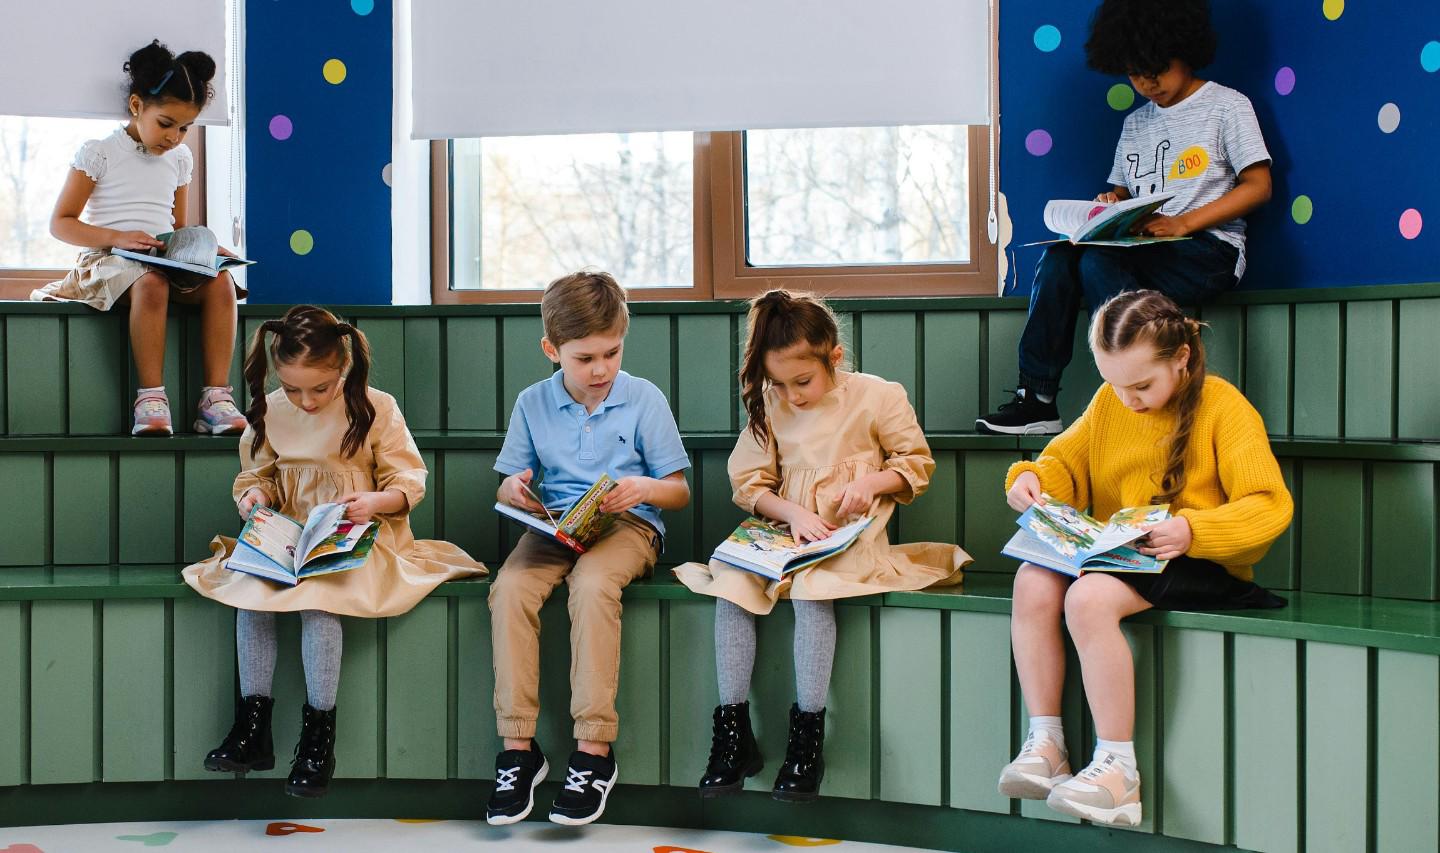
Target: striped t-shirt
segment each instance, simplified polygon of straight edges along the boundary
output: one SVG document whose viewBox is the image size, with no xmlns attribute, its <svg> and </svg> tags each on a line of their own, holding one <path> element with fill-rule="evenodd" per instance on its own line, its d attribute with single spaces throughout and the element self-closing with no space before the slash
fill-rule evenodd
<svg viewBox="0 0 1440 853">
<path fill-rule="evenodd" d="M 1150 102 L 1126 116 L 1109 181 L 1113 185 L 1126 187 L 1133 198 L 1161 192 L 1172 192 L 1176 195 L 1160 211 L 1175 216 L 1212 202 L 1236 186 L 1238 173 L 1249 166 L 1271 160 L 1249 99 L 1241 93 L 1214 82 L 1206 82 L 1185 100 L 1165 109 Z M 1210 233 L 1238 249 L 1235 277 L 1242 277 L 1245 267 L 1245 221 L 1237 218 L 1208 229 Z"/>
</svg>

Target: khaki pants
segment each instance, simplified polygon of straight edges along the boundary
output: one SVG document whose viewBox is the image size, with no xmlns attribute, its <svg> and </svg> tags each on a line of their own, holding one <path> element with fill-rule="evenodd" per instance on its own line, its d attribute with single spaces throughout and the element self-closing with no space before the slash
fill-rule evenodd
<svg viewBox="0 0 1440 853">
<path fill-rule="evenodd" d="M 568 607 L 571 623 L 571 712 L 576 740 L 611 742 L 618 736 L 618 716 L 614 706 L 618 688 L 621 641 L 621 590 L 631 582 L 649 573 L 658 558 L 658 533 L 647 524 L 627 514 L 584 554 L 578 554 L 539 534 L 526 531 L 497 574 L 489 595 L 495 680 L 494 704 L 499 736 L 509 738 L 533 738 L 539 713 L 539 657 L 540 607 L 563 579 L 568 585 Z"/>
</svg>

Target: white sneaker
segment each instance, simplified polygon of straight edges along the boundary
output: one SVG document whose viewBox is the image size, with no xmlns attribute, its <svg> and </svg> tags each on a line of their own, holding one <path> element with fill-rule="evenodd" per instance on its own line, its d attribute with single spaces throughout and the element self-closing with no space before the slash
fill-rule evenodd
<svg viewBox="0 0 1440 853">
<path fill-rule="evenodd" d="M 1116 756 L 1107 752 L 1097 753 L 1097 759 L 1073 778 L 1054 787 L 1047 799 L 1047 805 L 1057 811 L 1101 824 L 1135 826 L 1141 822 L 1140 784 L 1138 773 L 1132 780 Z"/>
<path fill-rule="evenodd" d="M 1001 794 L 1011 798 L 1043 800 L 1047 798 L 1055 786 L 1072 778 L 1064 745 L 1055 742 L 1048 734 L 1041 732 L 1029 734 L 1015 759 L 1004 767 L 1000 776 L 998 788 Z"/>
</svg>

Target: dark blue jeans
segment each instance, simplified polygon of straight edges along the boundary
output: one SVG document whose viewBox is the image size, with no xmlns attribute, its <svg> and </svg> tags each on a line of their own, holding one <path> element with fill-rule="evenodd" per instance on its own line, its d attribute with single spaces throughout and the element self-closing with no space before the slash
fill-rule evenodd
<svg viewBox="0 0 1440 853">
<path fill-rule="evenodd" d="M 1025 327 L 1019 345 L 1020 385 L 1033 393 L 1053 395 L 1059 392 L 1061 375 L 1071 359 L 1077 319 L 1082 304 L 1092 311 L 1117 293 L 1140 289 L 1157 289 L 1182 306 L 1195 306 L 1210 300 L 1234 286 L 1238 249 L 1210 234 L 1203 233 L 1190 239 L 1129 247 L 1087 246 L 1059 243 L 1049 246 L 1038 263 Z"/>
</svg>

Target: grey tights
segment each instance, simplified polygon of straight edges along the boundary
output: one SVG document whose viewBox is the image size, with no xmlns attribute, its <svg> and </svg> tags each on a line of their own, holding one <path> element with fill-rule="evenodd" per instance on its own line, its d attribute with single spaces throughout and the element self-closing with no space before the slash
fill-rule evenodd
<svg viewBox="0 0 1440 853">
<path fill-rule="evenodd" d="M 300 612 L 302 627 L 301 649 L 308 703 L 317 710 L 329 710 L 335 707 L 341 664 L 343 640 L 342 626 L 339 617 L 324 611 L 306 610 Z M 239 609 L 236 615 L 236 634 L 241 696 L 271 695 L 277 652 L 275 612 Z"/>
<path fill-rule="evenodd" d="M 792 600 L 795 616 L 793 647 L 797 700 L 800 710 L 813 713 L 825 708 L 835 651 L 836 626 L 833 602 Z M 715 615 L 716 666 L 721 704 L 736 704 L 747 701 L 756 652 L 755 618 L 753 614 L 725 599 L 717 599 Z"/>
</svg>

